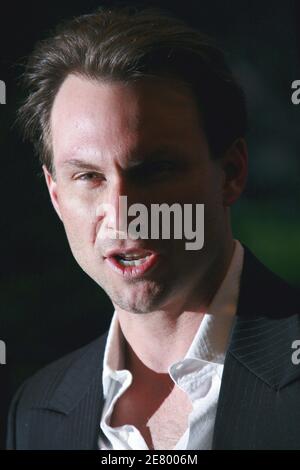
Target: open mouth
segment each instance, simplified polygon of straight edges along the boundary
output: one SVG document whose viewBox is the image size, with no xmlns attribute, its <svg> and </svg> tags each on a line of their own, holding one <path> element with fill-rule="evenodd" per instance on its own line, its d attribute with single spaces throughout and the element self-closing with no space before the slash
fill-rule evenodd
<svg viewBox="0 0 300 470">
<path fill-rule="evenodd" d="M 138 250 L 140 251 L 120 252 L 110 253 L 105 259 L 109 266 L 116 272 L 124 277 L 129 278 L 134 278 L 139 277 L 143 275 L 151 269 L 158 263 L 160 254 L 144 250 Z"/>
<path fill-rule="evenodd" d="M 150 257 L 150 254 L 146 255 L 147 256 L 142 256 L 138 254 L 126 255 L 127 254 L 122 254 L 120 255 L 116 255 L 115 257 L 120 264 L 124 266 L 139 266 L 146 262 Z"/>
</svg>

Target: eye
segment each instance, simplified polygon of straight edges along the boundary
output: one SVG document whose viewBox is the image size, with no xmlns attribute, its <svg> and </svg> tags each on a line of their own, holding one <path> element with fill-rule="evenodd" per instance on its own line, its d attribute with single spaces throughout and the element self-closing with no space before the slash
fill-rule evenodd
<svg viewBox="0 0 300 470">
<path fill-rule="evenodd" d="M 152 162 L 148 164 L 145 164 L 143 168 L 140 169 L 140 176 L 144 177 L 145 179 L 160 178 L 166 176 L 174 171 L 175 167 L 173 162 L 165 161 L 158 161 L 156 162 Z"/>
<path fill-rule="evenodd" d="M 96 183 L 103 181 L 105 179 L 103 175 L 99 173 L 93 172 L 84 172 L 86 173 L 81 173 L 74 176 L 73 179 L 79 181 L 87 182 Z"/>
<path fill-rule="evenodd" d="M 160 161 L 162 162 L 154 162 L 151 164 L 149 166 L 150 171 L 157 172 L 161 172 L 168 171 L 172 170 L 174 166 L 172 162 L 164 161 Z"/>
</svg>

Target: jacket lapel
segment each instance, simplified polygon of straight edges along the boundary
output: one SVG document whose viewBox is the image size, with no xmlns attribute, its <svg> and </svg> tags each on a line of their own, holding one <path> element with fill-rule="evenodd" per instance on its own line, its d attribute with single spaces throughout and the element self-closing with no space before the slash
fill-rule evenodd
<svg viewBox="0 0 300 470">
<path fill-rule="evenodd" d="M 300 367 L 291 361 L 293 351 L 292 346 L 293 340 L 300 339 L 299 304 L 299 297 L 298 293 L 259 262 L 251 252 L 244 246 L 245 254 L 237 312 L 232 329 L 232 333 L 225 361 L 214 432 L 213 449 L 249 448 L 272 448 L 283 444 L 284 439 L 280 434 L 283 424 L 279 422 L 280 413 L 283 419 L 289 415 L 288 410 L 282 411 L 287 402 L 282 400 L 286 393 L 286 387 L 300 377 Z"/>
</svg>

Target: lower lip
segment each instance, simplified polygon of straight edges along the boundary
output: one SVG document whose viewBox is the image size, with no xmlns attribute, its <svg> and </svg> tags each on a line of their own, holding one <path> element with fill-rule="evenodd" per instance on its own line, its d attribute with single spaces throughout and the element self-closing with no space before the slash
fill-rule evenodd
<svg viewBox="0 0 300 470">
<path fill-rule="evenodd" d="M 156 266 L 159 260 L 159 255 L 152 253 L 147 259 L 144 263 L 137 266 L 125 266 L 120 263 L 115 257 L 108 257 L 104 259 L 114 271 L 122 276 L 127 279 L 132 279 L 140 277 L 147 273 L 155 266 Z"/>
</svg>

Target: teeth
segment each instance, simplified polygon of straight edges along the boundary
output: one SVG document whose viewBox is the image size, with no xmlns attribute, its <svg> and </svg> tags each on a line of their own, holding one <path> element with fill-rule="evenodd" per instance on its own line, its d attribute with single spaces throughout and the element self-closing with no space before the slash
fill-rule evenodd
<svg viewBox="0 0 300 470">
<path fill-rule="evenodd" d="M 132 260 L 141 259 L 141 255 L 137 253 L 133 253 L 131 254 L 127 254 L 129 255 L 123 254 L 119 255 L 120 258 L 127 260 Z M 148 256 L 147 254 L 146 256 Z"/>
<path fill-rule="evenodd" d="M 149 257 L 149 255 L 147 256 L 142 258 L 136 259 L 124 259 L 123 257 L 118 259 L 120 264 L 124 266 L 138 266 L 144 263 Z"/>
</svg>

